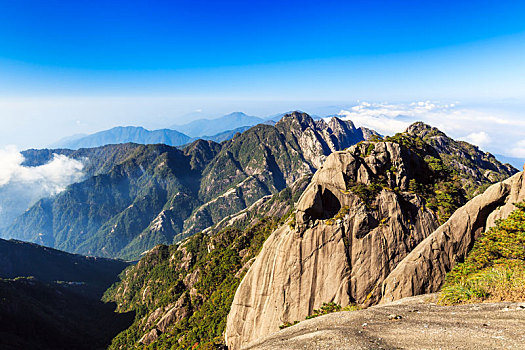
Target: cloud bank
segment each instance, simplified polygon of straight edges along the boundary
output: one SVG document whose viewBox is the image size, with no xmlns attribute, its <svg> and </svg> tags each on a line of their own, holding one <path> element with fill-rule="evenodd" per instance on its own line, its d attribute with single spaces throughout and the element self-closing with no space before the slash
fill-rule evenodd
<svg viewBox="0 0 525 350">
<path fill-rule="evenodd" d="M 57 194 L 64 190 L 68 185 L 80 181 L 84 178 L 83 170 L 84 166 L 82 162 L 63 155 L 54 154 L 52 160 L 45 164 L 40 166 L 31 167 L 23 166 L 24 156 L 19 152 L 15 146 L 8 146 L 0 150 L 0 227 L 5 226 L 12 222 L 15 218 L 26 210 L 39 199 Z"/>
<path fill-rule="evenodd" d="M 514 157 L 525 158 L 525 116 L 521 114 L 521 110 L 515 111 L 503 109 L 493 109 L 477 106 L 468 106 L 457 103 L 444 104 L 428 101 L 420 101 L 407 103 L 377 103 L 361 102 L 357 105 L 339 112 L 342 119 L 351 120 L 358 126 L 363 126 L 371 128 L 384 135 L 391 135 L 404 130 L 412 123 L 416 121 L 422 121 L 443 131 L 453 138 L 467 141 L 476 145 L 482 149 L 497 154 L 501 154 Z"/>
<path fill-rule="evenodd" d="M 464 141 L 474 144 L 480 147 L 485 147 L 485 146 L 490 144 L 491 142 L 491 138 L 486 132 L 483 131 L 479 132 L 472 133 L 464 137 Z"/>
</svg>

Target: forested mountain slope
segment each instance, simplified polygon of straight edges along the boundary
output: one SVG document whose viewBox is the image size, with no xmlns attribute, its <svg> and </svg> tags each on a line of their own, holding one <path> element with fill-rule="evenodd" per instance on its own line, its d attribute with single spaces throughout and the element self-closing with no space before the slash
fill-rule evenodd
<svg viewBox="0 0 525 350">
<path fill-rule="evenodd" d="M 177 242 L 218 222 L 226 216 L 248 207 L 264 196 L 277 193 L 304 175 L 310 174 L 317 169 L 331 152 L 346 148 L 375 134 L 371 131 L 355 127 L 352 123 L 333 118 L 330 122 L 315 121 L 306 114 L 293 113 L 284 117 L 275 125 L 258 125 L 220 144 L 210 141 L 198 140 L 181 149 L 163 145 L 145 145 L 127 144 L 106 146 L 92 149 L 68 150 L 30 150 L 25 152 L 26 165 L 44 164 L 55 152 L 86 161 L 86 180 L 71 185 L 63 192 L 54 197 L 40 200 L 3 232 L 3 236 L 34 242 L 67 251 L 100 256 L 136 259 L 144 252 L 157 244 Z"/>
</svg>

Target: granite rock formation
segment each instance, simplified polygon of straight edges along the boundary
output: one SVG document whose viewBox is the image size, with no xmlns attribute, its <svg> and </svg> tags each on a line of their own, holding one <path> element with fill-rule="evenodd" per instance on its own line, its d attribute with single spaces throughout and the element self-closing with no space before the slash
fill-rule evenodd
<svg viewBox="0 0 525 350">
<path fill-rule="evenodd" d="M 462 181 L 465 197 L 473 188 L 491 182 L 488 177 L 478 177 L 479 174 L 494 172 L 499 179 L 514 171 L 510 168 L 489 162 L 491 156 L 448 138 L 441 133 L 423 124 L 417 123 L 391 140 L 395 142 L 362 142 L 345 151 L 332 153 L 314 176 L 311 183 L 299 200 L 294 221 L 277 229 L 266 241 L 261 252 L 237 289 L 228 318 L 225 336 L 228 348 L 237 349 L 252 341 L 277 331 L 282 324 L 303 319 L 324 303 L 331 302 L 344 306 L 350 303 L 370 305 L 437 290 L 442 285 L 445 274 L 452 268 L 456 260 L 464 258 L 473 245 L 474 239 L 498 218 L 506 216 L 512 209 L 512 202 L 523 198 L 523 173 L 518 174 L 503 182 L 494 185 L 459 209 L 445 224 L 439 227 L 439 218 L 428 206 L 428 192 L 415 190 L 421 184 L 432 187 L 432 180 L 440 168 L 435 166 L 436 159 L 454 169 L 456 173 L 469 172 L 468 181 Z M 451 152 L 478 159 L 481 168 L 470 171 L 454 158 L 443 157 L 445 147 L 451 147 Z M 431 146 L 438 138 L 442 148 Z M 467 202 L 460 200 L 459 206 Z"/>
<path fill-rule="evenodd" d="M 438 291 L 444 282 L 446 273 L 452 269 L 457 261 L 463 261 L 472 247 L 476 238 L 483 232 L 494 225 L 496 220 L 505 218 L 515 209 L 513 204 L 525 200 L 525 174 L 521 172 L 502 182 L 492 185 L 482 194 L 477 196 L 455 212 L 449 220 L 418 245 L 410 254 L 405 257 L 383 282 L 381 302 L 388 302 L 410 296 L 434 292 Z"/>
<path fill-rule="evenodd" d="M 332 302 L 345 306 L 352 302 L 371 304 L 379 301 L 381 283 L 403 258 L 438 227 L 438 220 L 434 213 L 425 207 L 422 199 L 417 195 L 408 192 L 410 179 L 422 177 L 425 168 L 423 159 L 413 152 L 395 143 L 382 142 L 378 143 L 363 143 L 343 152 L 336 152 L 329 156 L 323 166 L 314 176 L 311 183 L 298 202 L 294 228 L 292 223 L 282 226 L 267 239 L 260 254 L 241 283 L 236 293 L 228 319 L 226 334 L 227 345 L 232 349 L 238 349 L 241 345 L 278 330 L 281 324 L 302 319 L 325 302 Z M 371 185 L 383 174 L 387 174 L 382 179 L 382 188 L 374 199 L 368 202 L 350 190 L 352 183 Z"/>
</svg>

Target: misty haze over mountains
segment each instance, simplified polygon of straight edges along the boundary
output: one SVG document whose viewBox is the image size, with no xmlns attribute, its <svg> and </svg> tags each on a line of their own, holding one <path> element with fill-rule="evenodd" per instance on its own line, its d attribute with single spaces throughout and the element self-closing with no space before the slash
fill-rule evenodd
<svg viewBox="0 0 525 350">
<path fill-rule="evenodd" d="M 29 150 L 19 154 L 16 150 L 0 153 L 6 158 L 15 158 L 11 172 L 4 172 L 0 186 L 1 224 L 4 229 L 4 237 L 15 237 L 72 251 L 108 256 L 134 257 L 153 243 L 169 243 L 212 225 L 229 212 L 225 204 L 237 211 L 247 207 L 260 197 L 281 190 L 295 178 L 293 172 L 308 173 L 320 166 L 329 149 L 340 150 L 373 136 L 376 132 L 363 128 L 356 129 L 351 121 L 334 118 L 316 121 L 305 114 L 295 112 L 286 116 L 273 127 L 268 121 L 255 127 L 243 126 L 217 134 L 216 140 L 196 141 L 185 135 L 176 146 L 186 145 L 180 150 L 162 146 L 177 139 L 166 140 L 166 135 L 183 135 L 168 129 L 149 132 L 143 128 L 133 127 L 115 128 L 76 140 L 79 149 Z M 117 229 L 129 232 L 142 231 L 140 238 L 126 238 L 120 247 L 103 242 Z M 222 117 L 225 127 L 233 127 L 248 121 L 255 122 L 261 120 L 235 113 Z M 64 228 L 58 224 L 57 212 L 64 211 L 59 216 L 63 222 L 67 209 L 81 212 L 86 195 L 91 205 L 89 213 L 72 215 Z M 68 230 L 80 230 L 91 235 L 90 241 L 85 238 L 71 246 Z M 281 137 L 286 137 L 285 150 L 280 148 L 270 152 L 259 147 L 273 147 L 282 141 Z M 103 205 L 109 193 L 114 203 L 106 209 Z M 166 180 L 165 171 L 172 172 L 175 180 Z M 193 123 L 192 127 L 210 122 L 202 119 Z M 127 222 L 132 216 L 135 226 L 128 226 Z M 220 124 L 214 124 L 213 129 L 220 132 Z M 223 172 L 224 178 L 214 179 Z M 303 161 L 296 160 L 297 152 Z M 172 198 L 174 192 L 182 195 Z M 67 187 L 83 180 L 81 184 Z M 86 223 L 90 228 L 82 229 Z M 18 216 L 31 207 L 30 211 Z M 224 192 L 231 185 L 235 186 Z"/>
<path fill-rule="evenodd" d="M 83 178 L 82 160 L 69 160 L 65 155 L 59 155 L 47 164 L 36 167 L 23 167 L 24 157 L 12 147 L 0 151 L 0 158 L 5 165 L 0 173 L 0 227 L 6 226 L 17 216 L 41 198 L 53 195 L 63 190 L 66 186 Z M 265 119 L 248 115 L 241 112 L 235 112 L 216 119 L 199 119 L 183 125 L 174 125 L 180 130 L 163 129 L 150 131 L 140 127 L 117 127 L 89 135 L 77 135 L 62 140 L 54 144 L 52 148 L 76 149 L 131 142 L 141 144 L 166 144 L 172 146 L 183 146 L 199 138 L 217 142 L 222 142 L 231 138 L 237 133 L 245 131 L 254 125 L 262 123 L 273 123 L 282 117 L 283 113 L 274 115 Z M 416 119 L 430 119 L 445 126 L 448 119 L 442 117 L 447 112 L 458 120 L 461 127 L 462 119 L 469 123 L 468 113 L 460 110 L 454 105 L 436 105 L 429 102 L 412 103 L 407 105 L 391 104 L 372 104 L 364 102 L 339 112 L 339 118 L 351 120 L 358 125 L 372 126 L 380 132 L 387 135 L 407 126 Z M 461 132 L 466 140 L 479 145 L 485 146 L 495 141 L 486 133 L 469 133 L 456 128 L 456 132 Z M 518 169 L 522 168 L 525 158 L 507 156 L 495 154 L 497 158 L 504 163 L 509 163 Z M 520 154 L 519 146 L 509 150 L 513 154 Z M 488 122 L 495 122 L 493 118 L 487 117 Z M 197 137 L 192 137 L 181 132 L 181 130 Z"/>
<path fill-rule="evenodd" d="M 472 143 L 497 155 L 517 168 L 521 168 L 525 158 L 525 126 L 522 121 L 519 106 L 515 108 L 489 105 L 463 105 L 457 102 L 445 104 L 427 101 L 401 103 L 385 103 L 359 102 L 353 105 L 336 105 L 313 109 L 318 111 L 324 117 L 333 115 L 352 121 L 358 126 L 362 126 L 375 130 L 383 135 L 392 135 L 403 130 L 412 123 L 420 120 L 435 126 L 459 139 Z M 183 124 L 170 125 L 167 129 L 147 130 L 141 127 L 118 127 L 88 135 L 83 134 L 66 138 L 51 145 L 50 148 L 69 148 L 94 147 L 106 144 L 131 142 L 142 143 L 163 143 L 174 146 L 181 146 L 199 138 L 221 142 L 231 137 L 237 132 L 241 132 L 254 125 L 261 123 L 274 123 L 287 113 L 279 113 L 264 117 L 251 116 L 241 112 L 234 112 L 217 118 L 207 119 L 199 119 Z M 193 118 L 205 114 L 199 111 Z M 322 118 L 311 114 L 314 119 Z"/>
<path fill-rule="evenodd" d="M 128 142 L 144 144 L 164 144 L 172 146 L 182 146 L 199 139 L 221 142 L 230 138 L 238 132 L 242 132 L 254 125 L 262 123 L 273 123 L 272 119 L 267 121 L 261 118 L 250 116 L 240 112 L 235 112 L 219 118 L 213 119 L 199 119 L 183 125 L 174 125 L 168 129 L 148 130 L 142 127 L 130 126 L 119 126 L 108 130 L 102 131 L 89 135 L 80 135 L 68 137 L 51 145 L 50 148 L 60 148 L 77 149 L 82 148 L 97 147 L 109 144 L 129 143 Z"/>
</svg>

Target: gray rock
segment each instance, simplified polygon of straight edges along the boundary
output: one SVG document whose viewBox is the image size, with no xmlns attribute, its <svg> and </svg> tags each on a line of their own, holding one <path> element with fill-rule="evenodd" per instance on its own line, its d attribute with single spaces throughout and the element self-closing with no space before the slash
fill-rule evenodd
<svg viewBox="0 0 525 350">
<path fill-rule="evenodd" d="M 227 321 L 225 336 L 228 347 L 235 350 L 250 342 L 278 331 L 281 324 L 303 319 L 326 302 L 333 302 L 344 307 L 351 302 L 366 305 L 382 303 L 408 296 L 437 291 L 441 286 L 445 275 L 457 261 L 463 259 L 471 248 L 476 237 L 500 218 L 506 217 L 513 209 L 513 203 L 525 197 L 522 173 L 494 185 L 461 208 L 440 228 L 434 213 L 426 208 L 421 198 L 408 191 L 410 178 L 425 178 L 423 159 L 395 143 L 387 142 L 372 143 L 363 142 L 345 151 L 332 153 L 317 172 L 298 202 L 294 228 L 286 224 L 272 233 L 237 289 Z M 368 185 L 382 176 L 383 190 L 367 204 L 350 190 L 351 184 L 359 183 Z M 437 151 L 429 146 L 429 155 L 439 157 Z M 436 139 L 438 144 L 451 143 L 449 139 Z"/>
<path fill-rule="evenodd" d="M 377 143 L 372 157 L 361 157 L 368 147 L 367 143 L 353 147 L 348 152 L 335 152 L 329 156 L 323 166 L 316 174 L 298 202 L 296 217 L 297 229 L 293 229 L 286 224 L 275 231 L 266 241 L 262 250 L 238 288 L 227 320 L 226 339 L 228 347 L 235 350 L 245 343 L 279 330 L 281 324 L 303 319 L 326 302 L 333 302 L 344 307 L 351 302 L 370 304 L 379 302 L 381 282 L 409 252 L 438 226 L 436 217 L 430 210 L 426 209 L 418 196 L 408 193 L 397 193 L 383 189 L 374 201 L 375 210 L 368 208 L 360 198 L 347 189 L 347 179 L 368 184 L 373 178 L 395 165 L 396 171 L 387 178 L 389 187 L 408 188 L 408 175 L 415 171 L 418 158 L 392 143 Z M 337 225 L 334 216 L 340 221 Z"/>
<path fill-rule="evenodd" d="M 381 302 L 388 302 L 405 297 L 438 291 L 444 282 L 446 273 L 453 268 L 457 261 L 462 261 L 471 249 L 475 240 L 481 233 L 495 224 L 495 219 L 506 218 L 514 208 L 514 203 L 525 199 L 524 173 L 519 173 L 504 181 L 493 185 L 482 194 L 477 196 L 455 212 L 450 219 L 416 247 L 412 252 L 405 257 L 383 282 Z"/>
</svg>

